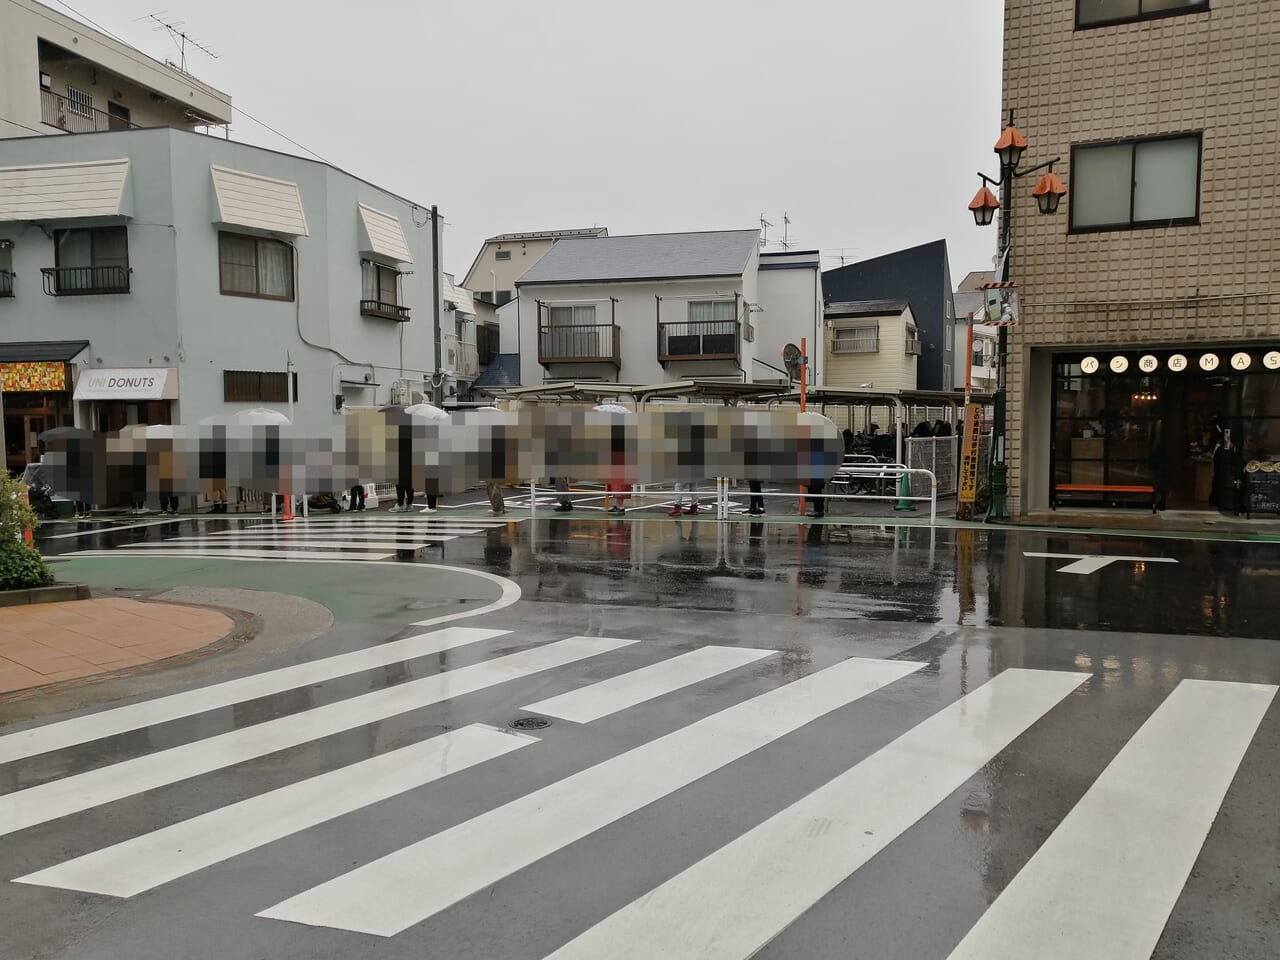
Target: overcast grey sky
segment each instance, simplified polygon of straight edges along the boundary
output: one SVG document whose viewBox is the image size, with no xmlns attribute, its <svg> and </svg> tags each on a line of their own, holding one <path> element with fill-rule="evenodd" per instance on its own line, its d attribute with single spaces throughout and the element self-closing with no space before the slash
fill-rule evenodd
<svg viewBox="0 0 1280 960">
<path fill-rule="evenodd" d="M 991 266 L 995 228 L 977 229 L 965 207 L 978 185 L 975 170 L 993 170 L 991 147 L 998 136 L 1002 0 L 363 0 L 67 0 L 77 11 L 154 57 L 177 57 L 168 35 L 134 19 L 159 11 L 220 54 L 216 61 L 188 50 L 188 71 L 231 94 L 237 106 L 355 175 L 424 204 L 438 203 L 447 223 L 443 265 L 462 278 L 483 238 L 502 232 L 605 225 L 614 234 L 755 227 L 762 212 L 775 224 L 767 236 L 780 239 L 784 211 L 797 249 L 822 249 L 826 267 L 941 238 L 948 240 L 953 278 Z M 236 118 L 232 138 L 300 153 L 245 117 Z M 65 13 L 60 0 L 42 0 Z"/>
</svg>

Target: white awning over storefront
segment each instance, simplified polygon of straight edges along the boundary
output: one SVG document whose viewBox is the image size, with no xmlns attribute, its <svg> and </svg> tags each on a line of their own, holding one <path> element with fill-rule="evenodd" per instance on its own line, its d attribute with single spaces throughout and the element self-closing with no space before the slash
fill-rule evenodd
<svg viewBox="0 0 1280 960">
<path fill-rule="evenodd" d="M 176 368 L 105 368 L 81 371 L 76 381 L 74 395 L 75 401 L 90 400 L 157 400 L 178 398 L 178 372 Z"/>
</svg>

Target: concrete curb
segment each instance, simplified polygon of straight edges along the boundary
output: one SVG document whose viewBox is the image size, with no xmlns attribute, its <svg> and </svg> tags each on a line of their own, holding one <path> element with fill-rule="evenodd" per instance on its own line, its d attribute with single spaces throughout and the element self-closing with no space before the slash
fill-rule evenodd
<svg viewBox="0 0 1280 960">
<path fill-rule="evenodd" d="M 17 590 L 0 591 L 0 607 L 20 606 L 24 605 L 90 599 L 90 588 L 83 584 L 54 584 L 49 586 Z"/>
</svg>

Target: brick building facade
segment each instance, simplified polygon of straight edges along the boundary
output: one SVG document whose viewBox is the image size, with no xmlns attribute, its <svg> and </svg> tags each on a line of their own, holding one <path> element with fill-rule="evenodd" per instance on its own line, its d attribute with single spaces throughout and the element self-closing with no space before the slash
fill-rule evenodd
<svg viewBox="0 0 1280 960">
<path fill-rule="evenodd" d="M 1168 508 L 1237 508 L 1246 495 L 1245 476 L 1280 458 L 1280 225 L 1275 194 L 1280 165 L 1280 4 L 1271 0 L 1005 0 L 1003 103 L 1030 142 L 1023 167 L 1060 156 L 1056 169 L 1070 191 L 1056 216 L 1040 216 L 1029 193 L 1034 177 L 1016 182 L 1010 204 L 1013 237 L 1010 276 L 1020 286 L 1022 319 L 1009 339 L 1009 447 L 1011 516 L 1047 508 L 1056 483 L 1154 484 Z"/>
</svg>

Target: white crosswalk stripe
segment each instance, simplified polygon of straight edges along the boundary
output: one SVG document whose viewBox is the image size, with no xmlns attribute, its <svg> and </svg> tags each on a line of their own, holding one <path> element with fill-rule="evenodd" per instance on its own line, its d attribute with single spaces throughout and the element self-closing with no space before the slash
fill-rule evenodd
<svg viewBox="0 0 1280 960">
<path fill-rule="evenodd" d="M 551 955 L 556 960 L 608 957 L 618 960 L 654 957 L 746 960 L 840 882 L 905 831 L 1087 678 L 1086 674 L 1011 669 L 952 704 L 856 766 L 591 929 Z"/>
<path fill-rule="evenodd" d="M 472 725 L 235 803 L 131 840 L 20 878 L 17 882 L 129 897 L 231 857 L 537 742 L 535 737 L 482 725 Z"/>
<path fill-rule="evenodd" d="M 248 906 L 258 917 L 384 937 L 402 935 L 424 919 L 446 925 L 462 900 L 479 910 L 508 877 L 536 874 L 553 854 L 593 857 L 597 885 L 613 870 L 624 880 L 628 855 L 605 828 L 654 805 L 660 816 L 675 794 L 734 764 L 740 771 L 765 762 L 766 748 L 862 699 L 891 729 L 886 745 L 816 786 L 786 792 L 778 805 L 643 890 L 635 889 L 555 940 L 547 960 L 670 958 L 748 960 L 874 858 L 892 857 L 897 841 L 1032 728 L 1054 730 L 1074 714 L 1064 701 L 1094 694 L 1089 673 L 1009 668 L 925 718 L 893 727 L 903 692 L 936 683 L 924 662 L 851 658 L 792 680 L 773 649 L 707 645 L 627 668 L 638 639 L 580 636 L 524 648 L 509 631 L 453 627 L 0 736 L 0 763 L 14 763 L 245 701 L 503 637 L 499 656 L 0 795 L 0 836 L 195 777 L 223 777 L 231 765 L 523 678 L 554 684 L 559 669 L 616 651 L 618 656 L 592 661 L 591 680 L 526 703 L 528 712 L 586 725 L 630 711 L 657 711 L 657 697 L 697 702 L 710 684 L 721 698 L 749 674 L 753 693 L 674 730 L 523 791 L 517 779 L 500 804 L 454 815 L 438 833 L 382 837 L 381 855 L 352 869 L 349 855 L 290 890 L 289 863 L 268 866 L 278 883 L 271 899 Z M 1183 679 L 1132 735 L 965 935 L 948 960 L 1092 957 L 1149 959 L 1277 691 L 1274 685 Z M 454 775 L 510 777 L 564 742 L 489 725 L 496 717 L 474 722 L 126 837 L 58 862 L 32 862 L 17 884 L 128 898 L 215 870 L 234 869 L 234 859 L 308 831 L 318 851 L 345 849 L 325 832 L 342 833 L 343 819 L 413 790 L 428 807 Z M 672 843 L 693 824 L 680 823 L 663 842 Z M 575 727 L 574 737 L 612 727 Z"/>
<path fill-rule="evenodd" d="M 0 835 L 12 832 L 294 746 L 515 679 L 624 647 L 636 641 L 597 637 L 574 637 L 441 673 L 186 744 L 0 796 Z"/>
<path fill-rule="evenodd" d="M 119 544 L 110 550 L 88 549 L 74 552 L 73 556 L 96 557 L 125 554 L 156 556 L 177 556 L 296 560 L 389 560 L 402 551 L 418 551 L 440 546 L 460 537 L 472 536 L 528 518 L 523 516 L 481 518 L 425 516 L 413 512 L 393 515 L 373 514 L 326 518 L 297 518 L 287 523 L 254 518 L 232 529 L 205 532 L 199 535 L 183 534 L 158 540 Z"/>
<path fill-rule="evenodd" d="M 84 743 L 246 701 L 318 683 L 357 672 L 385 666 L 506 635 L 510 631 L 457 627 L 450 627 L 393 641 L 367 649 L 318 659 L 208 686 L 44 725 L 0 737 L 0 764 Z"/>
<path fill-rule="evenodd" d="M 852 658 L 734 706 L 452 828 L 411 845 L 261 912 L 259 916 L 390 936 L 575 841 L 699 779 L 842 706 L 922 668 L 925 664 Z"/>
<path fill-rule="evenodd" d="M 1272 685 L 1183 680 L 1131 739 L 950 956 L 950 960 L 1073 960 L 1080 957 L 1107 957 L 1111 960 L 1145 960 L 1150 957 L 1249 745 L 1277 692 Z M 1071 936 L 1047 937 L 1046 931 L 1069 931 Z"/>
</svg>

